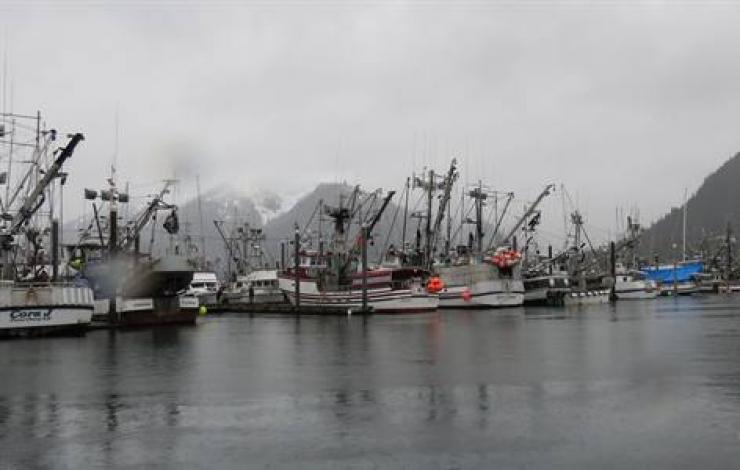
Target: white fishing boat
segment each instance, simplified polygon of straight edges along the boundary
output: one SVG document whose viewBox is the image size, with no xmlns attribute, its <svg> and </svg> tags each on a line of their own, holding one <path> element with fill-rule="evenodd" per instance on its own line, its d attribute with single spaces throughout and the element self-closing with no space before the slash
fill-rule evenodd
<svg viewBox="0 0 740 470">
<path fill-rule="evenodd" d="M 509 246 L 509 241 L 513 239 L 525 221 L 535 213 L 538 205 L 550 193 L 551 185 L 547 186 L 524 214 L 498 243 L 498 248 L 493 249 L 497 233 L 510 202 L 513 198 L 513 193 L 507 193 L 508 200 L 490 237 L 489 247 L 484 250 L 484 239 L 486 235 L 484 231 L 483 209 L 486 201 L 494 192 L 487 190 L 480 181 L 477 186 L 466 192 L 467 196 L 473 199 L 475 218 L 471 221 L 475 226 L 475 235 L 470 234 L 468 246 L 458 246 L 456 252 L 447 258 L 444 263 L 434 264 L 434 271 L 442 281 L 443 286 L 440 292 L 440 308 L 498 308 L 523 306 L 525 291 L 522 277 L 521 264 L 522 254 L 514 247 Z M 438 223 L 444 215 L 446 201 L 448 201 L 456 169 L 454 159 L 450 171 L 444 181 L 444 192 L 436 219 Z M 429 193 L 434 187 L 432 174 L 428 183 L 418 182 L 417 185 L 425 188 Z M 435 234 L 440 229 L 437 222 L 430 233 Z M 433 249 L 427 248 L 426 252 L 433 253 Z M 431 212 L 427 217 L 431 219 Z"/>
<path fill-rule="evenodd" d="M 60 283 L 28 283 L 8 281 L 0 281 L 0 336 L 31 336 L 66 333 L 83 333 L 91 323 L 94 306 L 92 289 Z"/>
<path fill-rule="evenodd" d="M 93 292 L 85 286 L 77 286 L 61 282 L 58 273 L 60 253 L 59 234 L 59 220 L 55 218 L 54 196 L 59 195 L 57 179 L 62 177 L 62 166 L 72 155 L 76 147 L 83 139 L 82 134 L 73 134 L 64 147 L 56 149 L 57 131 L 42 129 L 41 115 L 32 116 L 4 114 L 0 127 L 0 156 L 10 162 L 23 163 L 25 169 L 15 168 L 16 178 L 9 182 L 9 171 L 0 176 L 6 186 L 6 192 L 3 198 L 0 232 L 1 275 L 0 288 L 0 336 L 39 335 L 85 331 L 90 324 L 94 307 Z M 29 129 L 35 129 L 35 135 L 23 135 Z M 9 127 L 5 126 L 6 118 L 10 118 Z M 23 121 L 32 121 L 33 125 Z"/>
<path fill-rule="evenodd" d="M 218 293 L 220 286 L 218 279 L 215 273 L 211 272 L 196 272 L 192 274 L 192 279 L 184 295 L 197 298 L 200 305 L 215 305 L 218 301 Z"/>
<path fill-rule="evenodd" d="M 647 278 L 645 274 L 636 270 L 627 270 L 621 266 L 617 266 L 614 287 L 614 292 L 618 300 L 634 300 L 655 299 L 658 295 L 658 291 L 657 284 L 653 281 Z"/>
<path fill-rule="evenodd" d="M 241 275 L 224 290 L 222 295 L 224 303 L 278 304 L 286 301 L 285 295 L 281 289 L 278 280 L 278 274 L 277 270 L 257 270 L 251 272 L 247 275 Z"/>
<path fill-rule="evenodd" d="M 435 271 L 439 276 L 444 286 L 439 293 L 440 299 L 440 308 L 479 308 L 514 307 L 523 305 L 524 299 L 524 285 L 521 278 L 520 269 L 517 265 L 506 266 L 498 266 L 490 259 L 479 262 L 465 257 L 463 263 L 456 265 L 435 267 Z"/>
</svg>

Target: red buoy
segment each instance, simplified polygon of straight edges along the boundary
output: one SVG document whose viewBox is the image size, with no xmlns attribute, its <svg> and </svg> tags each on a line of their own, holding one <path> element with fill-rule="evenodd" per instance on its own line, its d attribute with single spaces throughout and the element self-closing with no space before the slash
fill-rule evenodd
<svg viewBox="0 0 740 470">
<path fill-rule="evenodd" d="M 444 283 L 440 278 L 435 276 L 435 277 L 430 278 L 427 284 L 427 291 L 434 294 L 440 292 L 444 287 Z"/>
</svg>

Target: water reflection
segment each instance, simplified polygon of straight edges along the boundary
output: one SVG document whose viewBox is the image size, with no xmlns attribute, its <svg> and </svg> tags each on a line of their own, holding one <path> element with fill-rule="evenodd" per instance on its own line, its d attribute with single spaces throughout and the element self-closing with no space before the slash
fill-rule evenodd
<svg viewBox="0 0 740 470">
<path fill-rule="evenodd" d="M 723 298 L 716 305 L 702 299 L 623 303 L 571 310 L 444 312 L 404 317 L 215 317 L 203 320 L 197 328 L 170 328 L 116 332 L 95 332 L 77 341 L 0 343 L 0 368 L 7 380 L 0 381 L 0 447 L 10 465 L 85 467 L 97 466 L 238 467 L 248 462 L 258 466 L 346 467 L 355 464 L 380 467 L 546 467 L 577 468 L 607 461 L 645 467 L 667 459 L 680 447 L 685 462 L 695 465 L 722 463 L 739 456 L 734 431 L 740 421 L 740 318 L 738 305 Z"/>
</svg>

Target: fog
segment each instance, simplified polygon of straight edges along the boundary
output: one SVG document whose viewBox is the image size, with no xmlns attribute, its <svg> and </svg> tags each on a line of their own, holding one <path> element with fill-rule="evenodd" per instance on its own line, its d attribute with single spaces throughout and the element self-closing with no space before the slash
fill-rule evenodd
<svg viewBox="0 0 740 470">
<path fill-rule="evenodd" d="M 83 132 L 87 138 L 69 164 L 68 211 L 81 211 L 83 186 L 102 186 L 115 160 L 119 177 L 140 192 L 152 191 L 163 178 L 180 178 L 182 200 L 193 194 L 196 174 L 205 190 L 229 185 L 249 193 L 267 189 L 288 195 L 301 194 L 323 181 L 346 181 L 372 187 L 400 188 L 408 174 L 429 165 L 443 171 L 452 157 L 460 159 L 463 181 L 483 180 L 499 189 L 515 191 L 523 200 L 533 199 L 547 182 L 564 183 L 588 219 L 604 236 L 615 227 L 615 206 L 639 207 L 643 222 L 650 222 L 682 201 L 684 189 L 695 190 L 707 174 L 740 149 L 740 64 L 738 57 L 740 6 L 729 4 L 610 3 L 603 5 L 574 2 L 398 2 L 305 2 L 141 2 L 132 4 L 111 2 L 0 2 L 0 37 L 5 66 L 3 109 L 31 113 L 40 108 L 50 125 L 64 132 Z M 562 226 L 560 214 L 551 217 Z"/>
</svg>

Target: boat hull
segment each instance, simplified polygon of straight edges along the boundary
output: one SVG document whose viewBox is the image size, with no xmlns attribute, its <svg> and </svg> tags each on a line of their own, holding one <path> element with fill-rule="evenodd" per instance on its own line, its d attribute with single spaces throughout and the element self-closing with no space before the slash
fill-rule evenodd
<svg viewBox="0 0 740 470">
<path fill-rule="evenodd" d="M 249 298 L 248 292 L 224 292 L 224 303 L 241 304 L 247 304 L 251 303 L 256 304 L 282 304 L 286 302 L 286 298 L 283 291 L 279 290 L 275 292 L 255 292 L 253 300 Z"/>
<path fill-rule="evenodd" d="M 664 284 L 660 287 L 659 291 L 659 295 L 663 296 L 684 295 L 692 295 L 699 292 L 699 290 L 696 284 L 687 282 L 681 282 L 674 284 Z"/>
<path fill-rule="evenodd" d="M 6 308 L 0 309 L 0 336 L 6 337 L 19 336 L 40 336 L 60 334 L 80 334 L 85 332 L 89 326 L 92 318 L 93 306 L 82 306 L 76 307 L 62 306 L 60 307 L 40 307 Z"/>
<path fill-rule="evenodd" d="M 111 319 L 110 308 L 110 301 L 106 299 L 96 300 L 96 319 L 103 321 L 108 321 L 118 327 L 130 327 L 181 324 L 195 324 L 197 319 L 200 305 L 196 297 L 188 296 L 180 297 L 152 298 L 118 298 L 116 302 L 116 317 Z"/>
<path fill-rule="evenodd" d="M 496 267 L 486 263 L 472 264 L 467 264 L 448 266 L 441 266 L 437 268 L 437 273 L 443 282 L 445 287 L 440 292 L 440 308 L 501 308 L 522 306 L 524 301 L 524 286 L 518 268 L 513 271 L 517 274 L 512 277 L 501 277 Z"/>
<path fill-rule="evenodd" d="M 571 290 L 567 288 L 558 288 L 542 287 L 544 288 L 527 289 L 525 290 L 524 299 L 524 305 L 529 305 L 536 306 L 534 305 L 553 306 L 562 306 L 565 298 Z"/>
<path fill-rule="evenodd" d="M 195 295 L 198 300 L 200 306 L 213 305 L 217 303 L 217 293 L 213 292 L 206 292 L 204 293 L 199 293 Z"/>
<path fill-rule="evenodd" d="M 630 276 L 618 275 L 614 286 L 614 290 L 617 300 L 644 300 L 657 298 L 658 294 L 657 285 L 652 281 L 640 279 L 632 279 Z"/>
<path fill-rule="evenodd" d="M 492 280 L 472 282 L 470 286 L 448 286 L 441 291 L 439 304 L 440 308 L 501 308 L 522 306 L 524 302 L 524 289 L 522 281 L 498 279 Z"/>
<path fill-rule="evenodd" d="M 598 291 L 572 292 L 565 297 L 564 302 L 564 306 L 573 306 L 592 305 L 609 303 L 609 290 L 600 290 Z"/>
<path fill-rule="evenodd" d="M 39 336 L 55 334 L 78 333 L 84 332 L 90 325 L 94 308 L 93 294 L 90 288 L 55 285 L 42 285 L 29 287 L 7 286 L 0 289 L 0 336 Z"/>
<path fill-rule="evenodd" d="M 427 293 L 423 290 L 407 289 L 376 288 L 367 290 L 368 307 L 374 313 L 417 313 L 435 311 L 439 305 L 439 296 Z M 355 289 L 343 291 L 320 291 L 317 287 L 316 282 L 312 280 L 300 280 L 300 304 L 304 306 L 321 307 L 336 309 L 358 310 L 362 308 L 362 291 Z M 295 285 L 294 280 L 280 277 L 279 282 L 280 287 L 292 305 L 296 305 Z"/>
<path fill-rule="evenodd" d="M 637 290 L 618 290 L 614 292 L 618 300 L 644 300 L 655 299 L 658 295 L 657 290 L 648 291 L 643 289 Z"/>
</svg>

